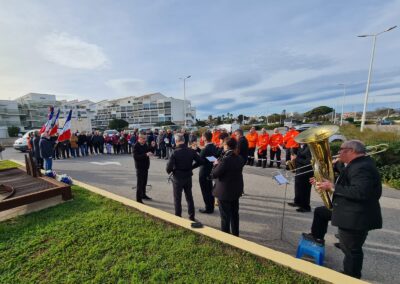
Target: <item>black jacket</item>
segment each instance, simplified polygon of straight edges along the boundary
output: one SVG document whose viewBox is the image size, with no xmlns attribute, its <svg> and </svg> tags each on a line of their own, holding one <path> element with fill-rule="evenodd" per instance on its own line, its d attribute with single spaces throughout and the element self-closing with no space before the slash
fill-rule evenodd
<svg viewBox="0 0 400 284">
<path fill-rule="evenodd" d="M 49 139 L 42 137 L 39 142 L 40 154 L 41 158 L 45 159 L 52 158 L 53 156 L 54 146 L 54 142 Z"/>
<path fill-rule="evenodd" d="M 42 158 L 41 157 L 40 152 L 39 142 L 40 144 L 40 138 L 38 135 L 36 138 L 36 136 L 32 139 L 33 141 L 33 154 L 36 159 Z"/>
<path fill-rule="evenodd" d="M 237 151 L 238 155 L 242 158 L 243 167 L 246 163 L 248 158 L 248 143 L 247 139 L 243 136 L 239 138 L 237 146 Z"/>
<path fill-rule="evenodd" d="M 150 165 L 150 160 L 147 154 L 150 151 L 147 145 L 147 144 L 142 145 L 138 142 L 134 144 L 133 151 L 133 156 L 135 163 L 135 168 L 141 170 L 148 170 Z"/>
<path fill-rule="evenodd" d="M 170 158 L 166 166 L 166 170 L 168 174 L 173 173 L 174 178 L 187 178 L 193 176 L 192 170 L 198 166 L 203 164 L 203 161 L 194 149 L 188 148 L 186 144 L 181 144 L 175 149 Z M 193 160 L 195 162 L 193 165 Z"/>
<path fill-rule="evenodd" d="M 342 171 L 336 183 L 332 201 L 333 205 L 332 220 L 332 225 L 345 229 L 364 230 L 369 230 L 382 228 L 382 221 L 381 210 L 379 200 L 381 196 L 382 190 L 381 180 L 377 169 L 373 160 L 367 156 L 362 156 L 351 161 Z"/>
<path fill-rule="evenodd" d="M 220 200 L 225 201 L 232 201 L 238 199 L 243 193 L 244 184 L 242 171 L 243 169 L 243 163 L 242 158 L 231 151 L 227 151 L 224 155 L 222 159 L 217 166 L 213 169 L 211 174 L 216 180 L 215 186 L 213 190 L 213 195 Z"/>
<path fill-rule="evenodd" d="M 200 156 L 203 160 L 204 164 L 200 167 L 199 176 L 202 177 L 208 177 L 210 174 L 213 167 L 213 163 L 207 160 L 206 157 L 212 156 L 217 157 L 217 150 L 216 146 L 212 143 L 209 143 L 211 144 L 207 144 L 202 150 L 201 149 Z"/>
<path fill-rule="evenodd" d="M 308 179 L 313 176 L 313 169 L 311 165 L 311 157 L 312 159 L 311 153 L 309 148 L 307 144 L 300 146 L 296 155 L 295 164 L 296 170 L 296 174 L 305 173 L 303 172 L 308 172 L 308 173 L 300 175 L 296 178 Z"/>
</svg>

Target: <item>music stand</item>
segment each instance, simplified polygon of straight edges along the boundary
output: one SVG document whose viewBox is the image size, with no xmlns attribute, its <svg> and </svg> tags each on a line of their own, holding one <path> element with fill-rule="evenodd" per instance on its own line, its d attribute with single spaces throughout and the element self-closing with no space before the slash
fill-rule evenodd
<svg viewBox="0 0 400 284">
<path fill-rule="evenodd" d="M 272 178 L 276 181 L 278 185 L 285 185 L 284 196 L 284 200 L 282 214 L 281 227 L 280 240 L 283 240 L 283 229 L 285 214 L 286 206 L 287 188 L 289 183 L 288 179 L 286 179 L 279 171 L 275 173 Z"/>
</svg>

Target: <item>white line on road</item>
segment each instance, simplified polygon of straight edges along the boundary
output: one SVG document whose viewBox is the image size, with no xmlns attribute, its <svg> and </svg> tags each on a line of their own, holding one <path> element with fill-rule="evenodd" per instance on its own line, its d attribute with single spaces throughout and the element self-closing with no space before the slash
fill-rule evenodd
<svg viewBox="0 0 400 284">
<path fill-rule="evenodd" d="M 116 165 L 121 166 L 121 163 L 119 162 L 88 162 L 92 164 L 104 166 L 105 165 Z"/>
</svg>

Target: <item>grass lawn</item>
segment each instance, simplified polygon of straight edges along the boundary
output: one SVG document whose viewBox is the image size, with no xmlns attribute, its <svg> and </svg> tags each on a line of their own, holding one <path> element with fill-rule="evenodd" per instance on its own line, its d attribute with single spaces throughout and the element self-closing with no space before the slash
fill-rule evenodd
<svg viewBox="0 0 400 284">
<path fill-rule="evenodd" d="M 98 283 L 161 283 L 165 282 L 186 283 L 314 283 L 319 281 L 286 268 L 282 267 L 221 243 L 160 221 L 113 201 L 94 194 L 82 188 L 73 186 L 74 200 L 34 213 L 0 223 L 0 283 L 83 283 L 87 282 Z"/>
<path fill-rule="evenodd" d="M 3 160 L 1 161 L 0 162 L 0 170 L 14 167 L 19 167 L 20 165 L 8 160 Z"/>
</svg>

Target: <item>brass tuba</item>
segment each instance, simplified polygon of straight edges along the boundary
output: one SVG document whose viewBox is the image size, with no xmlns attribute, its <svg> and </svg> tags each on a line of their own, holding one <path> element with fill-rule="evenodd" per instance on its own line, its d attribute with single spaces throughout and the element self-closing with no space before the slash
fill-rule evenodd
<svg viewBox="0 0 400 284">
<path fill-rule="evenodd" d="M 321 126 L 309 129 L 299 134 L 294 140 L 299 143 L 304 143 L 308 145 L 312 155 L 312 159 L 311 163 L 313 168 L 314 173 L 314 177 L 317 182 L 320 182 L 326 179 L 334 183 L 334 174 L 332 160 L 332 156 L 330 151 L 328 138 L 338 131 L 339 127 L 332 125 L 327 126 Z M 317 191 L 321 197 L 324 204 L 328 209 L 332 210 L 332 191 L 318 190 Z"/>
</svg>

